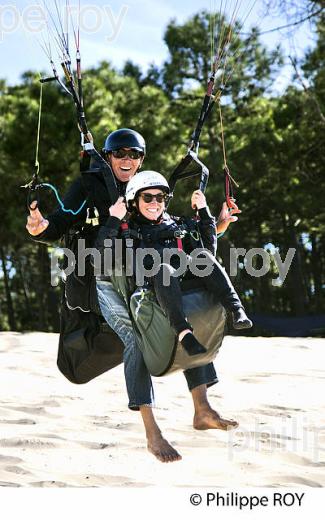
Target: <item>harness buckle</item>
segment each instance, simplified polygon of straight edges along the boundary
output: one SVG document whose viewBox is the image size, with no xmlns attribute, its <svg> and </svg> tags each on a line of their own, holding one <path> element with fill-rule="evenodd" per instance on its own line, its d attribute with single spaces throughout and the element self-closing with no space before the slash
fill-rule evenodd
<svg viewBox="0 0 325 520">
<path fill-rule="evenodd" d="M 177 247 L 179 251 L 183 251 L 183 247 L 182 240 L 185 236 L 186 234 L 186 230 L 182 229 L 177 229 L 174 233 L 174 237 L 176 238 L 177 242 Z"/>
<path fill-rule="evenodd" d="M 91 218 L 90 215 L 90 208 L 87 208 L 87 211 L 86 224 L 90 224 L 93 226 L 98 226 L 99 224 L 99 213 L 96 207 L 94 207 L 93 210 L 94 217 Z"/>
<path fill-rule="evenodd" d="M 179 229 L 174 232 L 174 237 L 177 239 L 183 239 L 185 237 L 186 233 L 187 232 L 183 229 Z"/>
</svg>

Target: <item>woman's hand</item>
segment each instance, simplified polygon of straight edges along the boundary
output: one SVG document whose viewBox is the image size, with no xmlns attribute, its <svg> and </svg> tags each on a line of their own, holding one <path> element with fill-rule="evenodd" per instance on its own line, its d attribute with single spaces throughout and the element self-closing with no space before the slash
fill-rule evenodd
<svg viewBox="0 0 325 520">
<path fill-rule="evenodd" d="M 217 233 L 224 233 L 227 229 L 231 222 L 236 222 L 239 218 L 233 215 L 241 213 L 241 211 L 235 203 L 234 199 L 231 199 L 231 208 L 228 208 L 227 203 L 225 202 L 223 203 L 221 211 L 218 218 L 217 225 L 216 229 Z"/>
<path fill-rule="evenodd" d="M 30 214 L 27 219 L 26 229 L 31 236 L 36 236 L 40 234 L 47 229 L 48 225 L 49 225 L 49 221 L 44 218 L 39 210 L 37 206 L 37 202 L 33 201 L 30 208 Z"/>
<path fill-rule="evenodd" d="M 126 203 L 125 205 L 124 198 L 120 197 L 115 204 L 114 204 L 109 208 L 109 212 L 111 216 L 118 218 L 121 220 L 124 218 L 127 212 Z"/>
<path fill-rule="evenodd" d="M 207 205 L 206 199 L 205 196 L 202 191 L 198 190 L 197 190 L 193 192 L 191 199 L 191 203 L 192 209 L 196 209 L 198 210 L 206 207 Z"/>
</svg>

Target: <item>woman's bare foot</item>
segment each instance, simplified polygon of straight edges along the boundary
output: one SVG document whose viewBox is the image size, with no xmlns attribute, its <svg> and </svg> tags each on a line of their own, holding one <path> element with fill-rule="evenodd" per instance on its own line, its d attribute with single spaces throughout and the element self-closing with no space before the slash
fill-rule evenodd
<svg viewBox="0 0 325 520">
<path fill-rule="evenodd" d="M 195 413 L 193 421 L 193 427 L 198 430 L 216 429 L 227 430 L 233 429 L 238 427 L 239 423 L 237 421 L 225 419 L 220 416 L 216 411 L 211 408 Z"/>
<path fill-rule="evenodd" d="M 159 460 L 164 463 L 177 461 L 182 459 L 181 455 L 169 444 L 167 440 L 163 438 L 163 436 L 158 434 L 149 439 L 147 445 L 149 451 Z"/>
</svg>

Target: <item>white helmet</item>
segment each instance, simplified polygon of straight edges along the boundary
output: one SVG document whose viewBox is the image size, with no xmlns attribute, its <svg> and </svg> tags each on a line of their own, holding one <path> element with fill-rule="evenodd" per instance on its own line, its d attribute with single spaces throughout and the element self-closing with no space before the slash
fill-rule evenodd
<svg viewBox="0 0 325 520">
<path fill-rule="evenodd" d="M 127 205 L 136 198 L 137 192 L 150 188 L 160 188 L 169 194 L 170 190 L 169 185 L 167 181 L 164 176 L 157 172 L 148 170 L 150 171 L 142 171 L 136 174 L 127 184 L 125 196 Z"/>
</svg>

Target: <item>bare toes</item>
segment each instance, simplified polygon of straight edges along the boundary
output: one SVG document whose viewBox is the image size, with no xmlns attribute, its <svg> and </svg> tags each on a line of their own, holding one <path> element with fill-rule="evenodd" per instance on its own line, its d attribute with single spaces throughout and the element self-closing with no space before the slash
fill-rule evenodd
<svg viewBox="0 0 325 520">
<path fill-rule="evenodd" d="M 198 430 L 217 429 L 226 430 L 230 430 L 238 427 L 238 422 L 233 420 L 229 420 L 221 418 L 219 414 L 213 410 L 209 411 L 195 415 L 193 423 L 194 428 Z"/>
<path fill-rule="evenodd" d="M 176 460 L 181 460 L 182 457 L 180 455 L 164 438 L 158 438 L 152 442 L 148 442 L 148 450 L 159 460 L 164 463 L 178 461 Z"/>
</svg>

